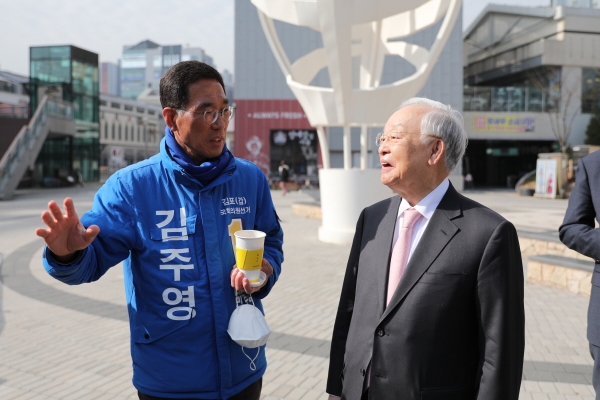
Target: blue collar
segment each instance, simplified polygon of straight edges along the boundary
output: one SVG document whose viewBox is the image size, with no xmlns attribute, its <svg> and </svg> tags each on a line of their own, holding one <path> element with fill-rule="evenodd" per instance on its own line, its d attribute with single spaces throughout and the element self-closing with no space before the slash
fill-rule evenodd
<svg viewBox="0 0 600 400">
<path fill-rule="evenodd" d="M 203 186 L 207 185 L 220 175 L 227 166 L 233 156 L 224 144 L 222 153 L 216 158 L 207 160 L 200 165 L 196 165 L 183 149 L 177 142 L 171 129 L 167 126 L 165 129 L 165 142 L 166 148 L 173 159 L 177 163 L 191 176 L 200 182 Z"/>
</svg>

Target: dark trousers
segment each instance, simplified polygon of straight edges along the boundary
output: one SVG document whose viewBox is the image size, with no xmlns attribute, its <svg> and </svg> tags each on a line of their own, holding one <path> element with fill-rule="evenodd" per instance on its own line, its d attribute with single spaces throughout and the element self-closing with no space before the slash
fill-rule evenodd
<svg viewBox="0 0 600 400">
<path fill-rule="evenodd" d="M 230 397 L 226 400 L 259 400 L 261 392 L 262 386 L 262 377 L 257 381 L 250 385 L 237 394 L 232 397 Z M 138 396 L 140 400 L 172 400 L 172 398 L 165 398 L 146 395 L 138 391 Z M 192 398 L 188 399 L 179 399 L 182 400 L 203 400 L 201 399 L 195 399 Z M 216 400 L 221 400 L 219 399 L 213 399 Z"/>
<path fill-rule="evenodd" d="M 600 400 L 600 348 L 590 343 L 589 348 L 590 346 L 590 351 L 591 355 L 594 360 L 593 373 L 592 381 L 594 389 L 596 393 L 596 400 Z"/>
</svg>

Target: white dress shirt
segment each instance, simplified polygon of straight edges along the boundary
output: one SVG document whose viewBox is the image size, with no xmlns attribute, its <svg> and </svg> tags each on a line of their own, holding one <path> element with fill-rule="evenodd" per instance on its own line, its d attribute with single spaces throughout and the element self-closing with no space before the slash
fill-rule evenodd
<svg viewBox="0 0 600 400">
<path fill-rule="evenodd" d="M 432 216 L 449 187 L 449 180 L 446 178 L 431 192 L 417 204 L 413 207 L 424 217 L 418 220 L 413 227 L 410 250 L 407 261 L 407 265 L 426 228 Z M 403 223 L 404 211 L 411 207 L 409 203 L 404 199 L 402 199 L 398 212 L 393 239 L 392 248 L 394 247 L 399 235 L 399 230 Z"/>
</svg>

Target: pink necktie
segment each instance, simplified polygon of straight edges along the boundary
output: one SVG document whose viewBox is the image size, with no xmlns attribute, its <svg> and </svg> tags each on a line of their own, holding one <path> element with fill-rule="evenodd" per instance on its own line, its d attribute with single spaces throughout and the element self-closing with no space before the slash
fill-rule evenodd
<svg viewBox="0 0 600 400">
<path fill-rule="evenodd" d="M 409 208 L 403 212 L 403 225 L 399 233 L 397 241 L 393 248 L 390 266 L 387 293 L 387 300 L 386 305 L 389 303 L 403 275 L 405 269 L 411 246 L 412 234 L 414 224 L 417 222 L 422 215 L 415 208 Z"/>
</svg>

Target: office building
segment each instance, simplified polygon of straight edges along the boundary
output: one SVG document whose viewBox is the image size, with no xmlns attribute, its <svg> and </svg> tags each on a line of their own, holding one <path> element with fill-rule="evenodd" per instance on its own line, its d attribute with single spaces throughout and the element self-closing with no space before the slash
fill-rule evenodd
<svg viewBox="0 0 600 400">
<path fill-rule="evenodd" d="M 555 7 L 543 7 L 535 8 L 489 4 L 464 33 L 464 117 L 470 141 L 464 163 L 464 172 L 471 172 L 477 186 L 513 186 L 517 179 L 536 168 L 537 154 L 565 150 L 571 146 L 585 143 L 584 133 L 592 112 L 600 111 L 600 11 L 597 4 L 585 1 L 554 0 Z"/>
<path fill-rule="evenodd" d="M 120 97 L 108 95 L 100 95 L 100 168 L 102 181 L 119 169 L 155 155 L 159 152 L 159 144 L 164 135 L 165 124 L 162 115 L 162 107 Z"/>
<path fill-rule="evenodd" d="M 29 77 L 5 71 L 0 71 L 0 117 L 23 118 L 27 118 L 29 115 L 29 96 L 25 88 L 25 87 L 29 82 Z"/>
<path fill-rule="evenodd" d="M 72 104 L 76 130 L 75 135 L 54 135 L 47 138 L 37 159 L 35 175 L 39 177 L 54 175 L 56 170 L 78 170 L 86 181 L 98 180 L 99 176 L 99 67 L 97 54 L 71 45 L 30 47 L 30 75 L 29 79 L 30 105 L 30 114 L 33 115 L 42 99 L 46 94 Z"/>
<path fill-rule="evenodd" d="M 21 128 L 29 122 L 29 97 L 25 88 L 29 82 L 29 77 L 5 71 L 0 71 L 0 159 L 2 159 L 5 153 L 11 145 L 14 139 Z M 4 171 L 0 171 L 0 175 Z"/>
<path fill-rule="evenodd" d="M 214 66 L 212 58 L 205 54 L 203 49 L 195 47 L 185 47 L 181 45 L 172 45 L 162 46 L 149 40 L 145 40 L 135 45 L 128 46 L 124 46 L 121 64 L 121 96 L 126 98 L 135 99 L 146 89 L 158 89 L 160 79 L 166 70 L 180 61 L 185 61 L 194 60 L 201 61 Z"/>
</svg>

